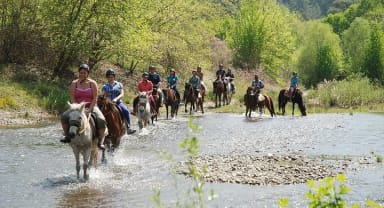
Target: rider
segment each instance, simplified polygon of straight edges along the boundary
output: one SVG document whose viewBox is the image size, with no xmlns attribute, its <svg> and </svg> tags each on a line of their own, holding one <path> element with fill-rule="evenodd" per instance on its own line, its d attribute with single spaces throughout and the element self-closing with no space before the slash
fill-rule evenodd
<svg viewBox="0 0 384 208">
<path fill-rule="evenodd" d="M 160 88 L 161 82 L 161 76 L 156 71 L 156 67 L 152 65 L 150 66 L 149 67 L 149 76 L 148 80 L 152 82 L 153 83 L 153 87 L 155 90 L 155 88 L 157 89 L 157 93 L 161 102 L 160 103 L 160 107 L 162 106 L 163 100 L 163 96 L 162 92 Z"/>
<path fill-rule="evenodd" d="M 216 84 L 219 80 L 223 81 L 225 76 L 225 70 L 223 69 L 224 67 L 222 63 L 219 64 L 219 68 L 216 72 L 216 79 L 213 83 L 214 93 L 217 93 L 215 92 Z"/>
<path fill-rule="evenodd" d="M 153 84 L 152 82 L 148 80 L 149 76 L 150 75 L 146 72 L 145 71 L 142 75 L 142 80 L 139 82 L 137 87 L 139 92 L 147 92 L 150 98 L 152 107 L 153 107 L 154 104 L 155 106 L 155 102 L 152 96 Z M 134 114 L 138 113 L 137 112 L 137 104 L 139 100 L 138 101 L 138 96 L 134 98 L 133 104 Z M 156 109 L 155 107 L 154 109 Z"/>
<path fill-rule="evenodd" d="M 197 75 L 200 79 L 200 84 L 203 90 L 205 91 L 206 89 L 206 87 L 203 80 L 203 76 L 204 74 L 202 72 L 202 68 L 201 66 L 197 66 L 197 71 L 196 73 Z"/>
<path fill-rule="evenodd" d="M 128 109 L 121 99 L 123 98 L 124 94 L 123 85 L 122 83 L 115 80 L 116 74 L 114 70 L 109 68 L 106 72 L 106 77 L 108 80 L 108 82 L 104 84 L 102 88 L 102 92 L 107 96 L 110 97 L 108 98 L 119 106 L 127 122 L 127 134 L 132 134 L 136 132 L 136 130 L 131 129 L 130 126 L 131 125 L 130 118 L 130 114 Z"/>
<path fill-rule="evenodd" d="M 179 92 L 177 88 L 177 83 L 179 79 L 177 75 L 176 74 L 175 69 L 171 68 L 173 69 L 170 69 L 169 75 L 167 77 L 168 87 L 174 90 L 175 92 L 175 94 L 178 100 L 180 101 L 180 96 Z"/>
<path fill-rule="evenodd" d="M 256 76 L 255 74 L 254 79 L 252 82 L 252 86 L 253 90 L 254 90 L 256 103 L 258 103 L 258 97 L 260 93 L 260 91 L 263 87 L 264 89 L 264 84 L 259 78 L 257 74 Z"/>
<path fill-rule="evenodd" d="M 192 72 L 192 76 L 189 80 L 189 84 L 191 84 L 194 90 L 195 95 L 197 98 L 199 91 L 200 83 L 200 79 L 197 75 L 197 73 L 194 69 Z"/>
<path fill-rule="evenodd" d="M 232 93 L 235 93 L 235 88 L 234 81 L 235 77 L 230 68 L 229 68 L 226 74 L 225 75 L 225 76 L 229 81 L 231 85 Z"/>
<path fill-rule="evenodd" d="M 297 72 L 293 72 L 291 77 L 290 80 L 290 86 L 288 91 L 288 95 L 291 100 L 292 96 L 294 96 L 297 90 L 298 86 L 299 78 L 297 74 Z"/>
<path fill-rule="evenodd" d="M 92 79 L 88 77 L 90 70 L 89 66 L 86 64 L 81 64 L 78 70 L 79 74 L 78 79 L 72 81 L 70 88 L 70 103 L 77 103 L 86 102 L 87 111 L 93 113 L 96 117 L 95 121 L 98 135 L 98 147 L 101 149 L 105 149 L 104 144 L 106 125 L 106 121 L 104 116 L 96 104 L 97 103 L 98 87 L 97 83 Z M 70 110 L 68 110 L 63 113 L 61 117 L 61 121 L 62 127 L 64 131 L 64 138 L 59 141 L 65 143 L 69 143 L 73 139 L 68 136 L 69 126 L 69 114 Z"/>
</svg>

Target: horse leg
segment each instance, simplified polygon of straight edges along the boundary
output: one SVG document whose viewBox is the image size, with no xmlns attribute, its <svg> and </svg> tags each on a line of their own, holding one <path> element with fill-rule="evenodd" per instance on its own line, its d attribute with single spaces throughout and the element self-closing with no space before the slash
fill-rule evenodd
<svg viewBox="0 0 384 208">
<path fill-rule="evenodd" d="M 292 104 L 292 116 L 294 116 L 295 103 L 293 101 Z"/>
<path fill-rule="evenodd" d="M 89 149 L 88 151 L 87 149 L 83 155 L 83 176 L 84 180 L 88 180 L 89 179 L 88 166 L 88 162 L 90 161 L 91 157 L 91 150 Z"/>
<path fill-rule="evenodd" d="M 78 149 L 76 148 L 73 149 L 74 153 L 76 162 L 76 169 L 77 179 L 79 179 L 80 167 L 80 157 L 79 153 L 80 154 Z"/>
<path fill-rule="evenodd" d="M 187 105 L 188 101 L 186 99 L 185 104 L 185 113 L 189 112 L 187 110 Z"/>
</svg>

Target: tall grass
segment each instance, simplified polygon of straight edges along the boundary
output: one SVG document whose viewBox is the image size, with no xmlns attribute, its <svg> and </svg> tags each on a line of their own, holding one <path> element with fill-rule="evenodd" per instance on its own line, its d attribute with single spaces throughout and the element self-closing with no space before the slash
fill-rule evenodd
<svg viewBox="0 0 384 208">
<path fill-rule="evenodd" d="M 316 90 L 313 89 L 309 91 L 308 96 L 308 100 L 316 100 L 320 106 L 327 107 L 331 107 L 352 108 L 372 104 L 376 104 L 380 103 L 384 101 L 384 89 L 370 82 L 368 78 L 351 77 L 351 78 L 345 80 L 339 81 L 324 81 L 323 83 L 319 84 Z"/>
</svg>

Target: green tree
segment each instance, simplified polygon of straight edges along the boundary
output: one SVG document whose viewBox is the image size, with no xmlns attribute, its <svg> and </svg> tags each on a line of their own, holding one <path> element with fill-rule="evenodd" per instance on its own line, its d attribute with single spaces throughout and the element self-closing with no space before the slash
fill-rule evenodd
<svg viewBox="0 0 384 208">
<path fill-rule="evenodd" d="M 299 72 L 300 72 L 303 83 L 306 87 L 314 86 L 321 81 L 325 79 L 333 79 L 340 75 L 341 71 L 342 61 L 342 51 L 340 47 L 340 41 L 338 36 L 334 33 L 329 25 L 316 21 L 311 21 L 307 23 L 306 31 L 304 35 L 305 37 L 302 44 L 302 48 L 300 48 L 299 56 L 297 62 L 297 67 Z"/>
<path fill-rule="evenodd" d="M 384 37 L 383 32 L 380 28 L 375 27 L 371 33 L 369 46 L 366 51 L 366 55 L 363 66 L 364 74 L 371 80 L 379 83 L 384 86 Z"/>
<path fill-rule="evenodd" d="M 114 37 L 121 37 L 124 26 L 122 19 L 125 17 L 126 8 L 128 8 L 128 1 L 100 1 L 84 0 L 76 1 L 64 0 L 60 1 L 54 0 L 45 0 L 43 4 L 43 14 L 45 21 L 45 27 L 46 37 L 50 38 L 51 47 L 56 49 L 55 59 L 53 65 L 53 76 L 59 75 L 72 64 L 79 60 L 86 61 L 92 65 L 109 55 L 105 53 L 106 49 L 114 45 Z"/>
<path fill-rule="evenodd" d="M 342 46 L 344 55 L 345 65 L 346 70 L 349 74 L 352 73 L 356 73 L 360 72 L 363 73 L 363 65 L 365 57 L 366 52 L 370 41 L 370 37 L 371 29 L 369 23 L 366 19 L 358 17 L 354 20 L 349 28 L 343 32 L 341 37 L 342 39 Z"/>
<path fill-rule="evenodd" d="M 292 35 L 290 25 L 293 17 L 289 15 L 288 11 L 279 6 L 275 1 L 270 1 L 264 0 L 262 1 L 248 0 L 242 2 L 239 14 L 235 18 L 235 22 L 231 29 L 228 41 L 234 52 L 234 64 L 243 68 L 248 69 L 263 68 L 268 73 L 274 75 L 278 74 L 278 69 L 289 59 L 289 55 L 293 50 L 294 36 Z"/>
<path fill-rule="evenodd" d="M 32 61 L 45 60 L 46 54 L 43 48 L 47 48 L 47 43 L 46 39 L 42 38 L 41 19 L 39 16 L 39 1 L 35 0 L 26 1 L 24 0 L 0 0 L 0 13 L 1 11 L 0 20 L 0 62 L 5 63 L 15 63 L 24 64 Z"/>
</svg>

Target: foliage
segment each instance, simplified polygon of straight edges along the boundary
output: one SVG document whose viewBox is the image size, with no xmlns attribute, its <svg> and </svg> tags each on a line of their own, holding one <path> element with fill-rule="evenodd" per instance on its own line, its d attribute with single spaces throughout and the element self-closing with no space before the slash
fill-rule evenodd
<svg viewBox="0 0 384 208">
<path fill-rule="evenodd" d="M 349 108 L 358 106 L 367 105 L 371 103 L 377 103 L 382 102 L 382 98 L 384 97 L 384 90 L 381 88 L 371 83 L 368 78 L 357 75 L 355 76 L 349 76 L 346 80 L 338 81 L 326 81 L 321 83 L 317 86 L 317 90 L 311 90 L 308 95 L 308 99 L 318 99 L 321 104 L 329 107 L 336 106 L 345 108 Z"/>
<path fill-rule="evenodd" d="M 193 185 L 191 189 L 187 189 L 187 198 L 183 203 L 178 199 L 174 207 L 178 207 L 193 208 L 198 207 L 202 208 L 206 206 L 206 201 L 204 198 L 205 191 L 204 188 L 205 182 L 202 175 L 206 172 L 203 168 L 203 173 L 200 173 L 196 166 L 192 162 L 193 157 L 197 156 L 199 147 L 199 140 L 194 136 L 188 134 L 186 138 L 180 143 L 180 147 L 184 150 L 184 152 L 188 157 L 187 165 L 188 167 L 188 173 L 187 175 L 193 179 Z M 162 204 L 160 196 L 160 190 L 154 188 L 154 195 L 151 200 L 157 205 L 155 206 L 161 208 L 166 207 L 170 207 Z M 194 123 L 192 117 L 189 117 L 188 127 L 192 133 L 197 132 L 201 130 L 201 126 Z M 177 170 L 177 165 L 172 162 L 172 158 L 170 154 L 163 152 L 163 155 L 169 162 L 173 163 L 172 167 L 175 175 Z M 214 197 L 214 192 L 212 189 L 210 192 L 209 200 L 212 200 Z"/>
<path fill-rule="evenodd" d="M 291 35 L 290 22 L 293 18 L 288 12 L 277 4 L 276 1 L 269 1 L 265 0 L 261 1 L 249 0 L 242 1 L 242 4 L 239 13 L 235 18 L 234 25 L 231 26 L 229 36 L 228 38 L 229 44 L 234 51 L 234 65 L 244 69 L 252 69 L 261 68 L 265 69 L 267 73 L 274 75 L 278 74 L 278 69 L 289 59 L 289 55 L 293 50 L 294 36 Z"/>
<path fill-rule="evenodd" d="M 363 73 L 371 80 L 378 83 L 382 85 L 384 85 L 384 33 L 381 29 L 375 28 L 372 32 L 370 36 L 370 42 L 368 47 L 366 51 L 366 55 L 363 64 Z"/>
<path fill-rule="evenodd" d="M 336 78 L 342 74 L 342 51 L 340 47 L 340 41 L 338 36 L 333 33 L 330 26 L 317 21 L 313 21 L 307 23 L 303 41 L 304 42 L 299 54 L 297 66 L 299 73 L 299 75 L 303 81 L 303 84 L 307 87 L 314 86 L 325 79 L 330 80 Z"/>
<path fill-rule="evenodd" d="M 353 21 L 348 29 L 343 32 L 341 37 L 342 41 L 342 47 L 344 56 L 345 64 L 345 70 L 349 73 L 363 73 L 363 65 L 365 57 L 365 54 L 369 46 L 369 41 L 370 43 L 369 36 L 370 38 L 371 29 L 369 23 L 366 19 L 358 17 Z"/>
</svg>

